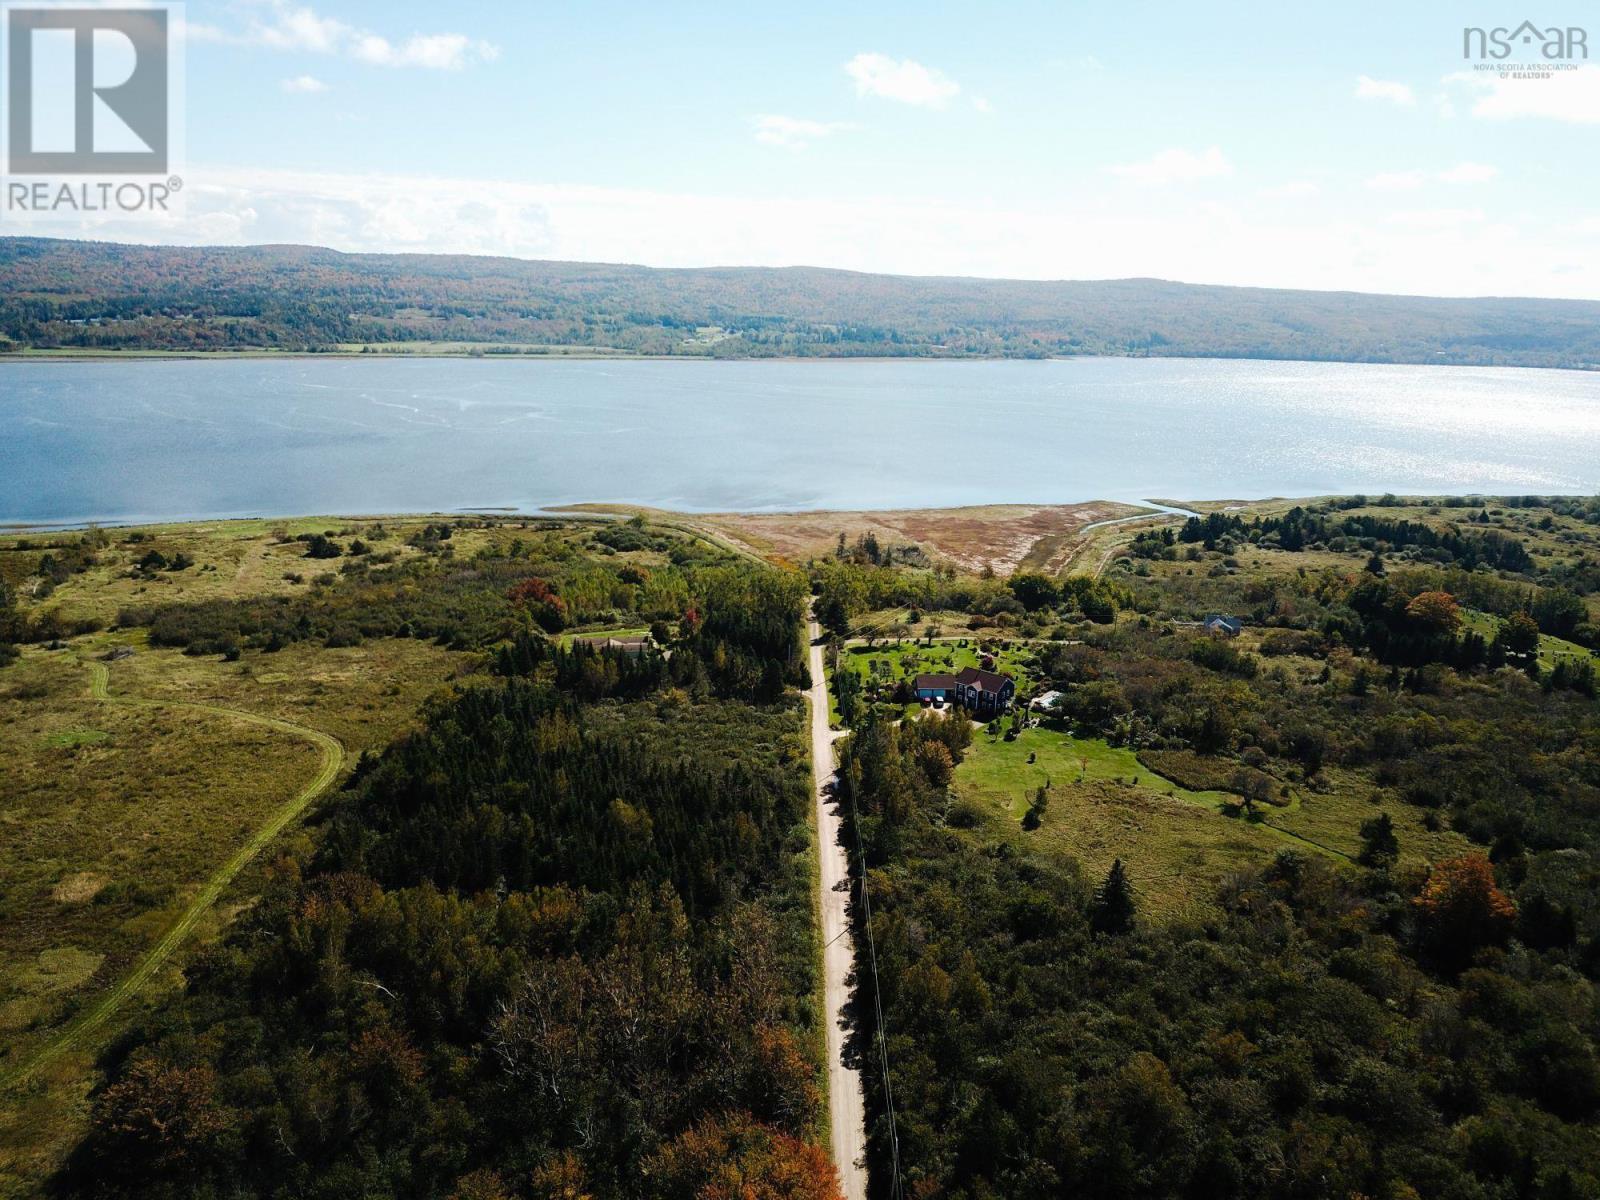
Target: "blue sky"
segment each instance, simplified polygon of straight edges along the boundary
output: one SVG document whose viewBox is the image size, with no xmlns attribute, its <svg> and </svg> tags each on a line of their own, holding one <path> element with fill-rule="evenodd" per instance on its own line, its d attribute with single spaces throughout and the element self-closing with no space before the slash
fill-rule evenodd
<svg viewBox="0 0 1600 1200">
<path fill-rule="evenodd" d="M 1452 294 L 1600 295 L 1600 8 L 1541 0 L 1537 12 L 1497 4 L 808 4 L 803 6 L 191 0 L 187 7 L 187 215 L 170 225 L 84 226 L 82 235 L 204 242 L 304 241 L 353 250 L 438 250 L 686 265 L 799 263 L 909 273 L 1091 278 L 1145 275 L 1209 282 Z M 1592 26 L 1595 58 L 1549 79 L 1505 80 L 1462 59 L 1463 26 L 1516 26 L 1529 15 L 1542 26 Z"/>
</svg>

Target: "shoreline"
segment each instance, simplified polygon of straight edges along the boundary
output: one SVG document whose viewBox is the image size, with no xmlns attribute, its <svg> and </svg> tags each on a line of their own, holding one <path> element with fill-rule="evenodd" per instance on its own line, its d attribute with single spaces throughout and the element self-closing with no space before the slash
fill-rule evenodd
<svg viewBox="0 0 1600 1200">
<path fill-rule="evenodd" d="M 550 361 L 748 364 L 753 363 L 807 364 L 812 363 L 1038 363 L 1092 360 L 1143 360 L 1193 362 L 1234 362 L 1471 370 L 1568 371 L 1583 374 L 1600 373 L 1600 362 L 1567 365 L 1451 362 L 1200 354 L 944 355 L 766 355 L 731 358 L 702 354 L 644 354 L 595 348 L 518 351 L 492 349 L 497 343 L 474 343 L 483 352 L 435 350 L 330 351 L 255 349 L 222 350 L 94 349 L 53 349 L 0 351 L 0 365 L 23 364 L 318 360 L 365 361 L 389 360 L 546 362 Z"/>
<path fill-rule="evenodd" d="M 371 512 L 238 513 L 225 515 L 189 515 L 150 519 L 114 517 L 53 521 L 9 521 L 0 516 L 0 537 L 21 537 L 89 530 L 145 530 L 213 524 L 218 525 L 277 522 L 363 522 L 484 519 L 516 521 L 605 523 L 623 521 L 636 514 L 654 519 L 708 520 L 744 517 L 797 518 L 839 516 L 909 517 L 974 513 L 1007 508 L 1082 508 L 1096 505 L 1138 507 L 1145 510 L 1093 522 L 1076 532 L 1134 521 L 1286 505 L 1303 505 L 1365 494 L 1371 503 L 1391 494 L 1400 506 L 1452 500 L 1493 502 L 1509 500 L 1513 495 L 1478 492 L 1409 492 L 1337 491 L 1303 495 L 1277 495 L 1252 499 L 1177 499 L 1169 497 L 1132 500 L 995 501 L 990 504 L 866 509 L 855 507 L 796 509 L 674 509 L 624 501 L 566 502 L 535 507 L 486 506 Z M 1584 497 L 1596 494 L 1584 491 L 1546 491 L 1527 495 Z"/>
</svg>

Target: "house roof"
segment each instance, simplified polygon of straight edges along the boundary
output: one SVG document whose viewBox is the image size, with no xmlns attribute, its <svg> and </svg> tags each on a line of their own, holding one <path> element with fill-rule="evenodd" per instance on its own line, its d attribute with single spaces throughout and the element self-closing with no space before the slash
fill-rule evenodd
<svg viewBox="0 0 1600 1200">
<path fill-rule="evenodd" d="M 1242 621 L 1228 614 L 1208 614 L 1203 623 L 1207 626 L 1219 625 L 1234 631 L 1242 630 Z"/>
<path fill-rule="evenodd" d="M 963 669 L 956 675 L 956 682 L 963 686 L 976 686 L 984 691 L 998 694 L 1005 685 L 1011 682 L 1010 677 L 993 672 L 968 667 Z"/>
<path fill-rule="evenodd" d="M 930 674 L 917 675 L 914 682 L 914 690 L 927 690 L 936 689 L 949 690 L 954 688 L 957 683 L 956 676 L 949 674 Z"/>
<path fill-rule="evenodd" d="M 580 636 L 574 639 L 578 644 L 597 649 L 617 649 L 633 651 L 642 650 L 653 643 L 649 635 L 626 635 L 620 636 L 601 634 L 595 635 Z"/>
</svg>

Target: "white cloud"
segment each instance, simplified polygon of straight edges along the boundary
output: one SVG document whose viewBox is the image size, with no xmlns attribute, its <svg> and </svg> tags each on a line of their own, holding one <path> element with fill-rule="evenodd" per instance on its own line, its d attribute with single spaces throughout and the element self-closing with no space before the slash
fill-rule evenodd
<svg viewBox="0 0 1600 1200">
<path fill-rule="evenodd" d="M 1370 177 L 1364 183 L 1368 189 L 1382 191 L 1394 191 L 1415 190 L 1421 187 L 1426 180 L 1426 173 L 1420 170 L 1406 170 L 1380 173 Z"/>
<path fill-rule="evenodd" d="M 303 74 L 295 77 L 283 80 L 280 85 L 283 91 L 293 94 L 313 94 L 325 92 L 329 89 L 328 85 L 321 80 L 309 75 Z"/>
<path fill-rule="evenodd" d="M 972 103 L 975 110 L 984 114 L 990 114 L 994 111 L 992 105 L 987 98 L 979 96 L 972 97 Z"/>
<path fill-rule="evenodd" d="M 1354 95 L 1356 99 L 1371 100 L 1382 100 L 1405 106 L 1415 105 L 1415 95 L 1409 86 L 1401 82 L 1378 80 L 1362 75 L 1358 77 Z"/>
<path fill-rule="evenodd" d="M 1414 191 L 1431 182 L 1459 185 L 1489 182 L 1499 175 L 1498 168 L 1489 164 L 1466 161 L 1444 170 L 1433 172 L 1418 169 L 1384 172 L 1369 177 L 1365 182 L 1366 188 L 1377 191 Z"/>
<path fill-rule="evenodd" d="M 1600 124 L 1600 67 L 1586 62 L 1575 70 L 1553 72 L 1546 78 L 1506 78 L 1492 72 L 1458 72 L 1445 77 L 1446 84 L 1460 84 L 1476 97 L 1470 109 L 1474 116 L 1491 119 L 1540 118 L 1580 124 Z"/>
<path fill-rule="evenodd" d="M 1386 218 L 1388 223 L 1418 230 L 1430 230 L 1453 229 L 1466 225 L 1480 224 L 1487 219 L 1482 209 L 1439 208 L 1391 212 Z"/>
<path fill-rule="evenodd" d="M 189 41 L 263 47 L 279 51 L 347 56 L 373 65 L 459 71 L 471 63 L 492 61 L 500 56 L 497 45 L 459 33 L 415 34 L 399 42 L 321 14 L 308 7 L 290 5 L 283 0 L 270 0 L 241 30 L 229 30 L 214 25 L 186 23 L 183 27 L 184 37 Z"/>
<path fill-rule="evenodd" d="M 1491 165 L 1473 162 L 1462 162 L 1456 166 L 1439 173 L 1437 177 L 1441 182 L 1453 184 L 1465 184 L 1487 182 L 1498 176 L 1498 168 Z"/>
<path fill-rule="evenodd" d="M 319 53 L 333 53 L 354 31 L 336 18 L 323 18 L 308 8 L 279 7 L 270 20 L 263 22 L 258 19 L 252 23 L 253 38 L 263 45 L 280 50 L 301 50 Z"/>
<path fill-rule="evenodd" d="M 1257 194 L 1264 198 L 1279 199 L 1305 198 L 1319 194 L 1320 189 L 1316 183 L 1304 180 L 1295 180 L 1262 189 Z"/>
<path fill-rule="evenodd" d="M 1108 166 L 1104 169 L 1112 174 L 1146 184 L 1163 185 L 1226 176 L 1232 173 L 1232 167 L 1218 147 L 1212 146 L 1198 154 L 1181 148 L 1174 148 L 1161 151 L 1148 160 Z"/>
<path fill-rule="evenodd" d="M 173 35 L 190 42 L 223 43 L 233 40 L 233 36 L 214 25 L 189 21 L 179 17 L 173 23 Z"/>
<path fill-rule="evenodd" d="M 844 70 L 853 80 L 858 95 L 880 97 L 922 107 L 942 108 L 961 91 L 959 85 L 937 70 L 908 59 L 896 60 L 880 53 L 860 53 L 845 64 Z"/>
<path fill-rule="evenodd" d="M 802 149 L 814 141 L 853 128 L 847 122 L 824 122 L 775 114 L 762 114 L 753 118 L 756 140 L 762 143 L 794 149 Z"/>
<path fill-rule="evenodd" d="M 1349 214 L 1308 216 L 1292 206 L 1194 204 L 1089 195 L 1066 207 L 1008 208 L 872 196 L 804 199 L 664 192 L 554 183 L 218 168 L 190 163 L 187 215 L 167 222 L 113 217 L 86 218 L 76 235 L 116 240 L 222 244 L 281 242 L 325 245 L 348 251 L 426 251 L 684 266 L 733 263 L 770 266 L 803 264 L 895 273 L 1081 279 L 1145 276 L 1226 284 L 1452 295 L 1600 296 L 1600 256 L 1585 253 L 1570 229 L 1538 222 L 1523 230 L 1462 210 L 1359 219 Z"/>
<path fill-rule="evenodd" d="M 378 35 L 364 34 L 355 40 L 352 53 L 359 60 L 376 65 L 395 67 L 413 66 L 439 70 L 458 70 L 474 61 L 493 61 L 499 57 L 498 48 L 489 42 L 473 39 L 461 34 L 414 35 L 397 45 Z"/>
</svg>

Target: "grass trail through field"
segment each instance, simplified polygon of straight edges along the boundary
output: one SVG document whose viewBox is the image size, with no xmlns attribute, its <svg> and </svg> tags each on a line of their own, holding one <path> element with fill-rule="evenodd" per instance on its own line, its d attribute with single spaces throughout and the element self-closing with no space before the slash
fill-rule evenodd
<svg viewBox="0 0 1600 1200">
<path fill-rule="evenodd" d="M 296 795 L 273 811 L 262 825 L 209 878 L 178 919 L 130 971 L 89 1008 L 9 1074 L 0 1078 L 0 1091 L 23 1082 L 47 1062 L 73 1046 L 106 1021 L 119 1007 L 144 987 L 191 932 L 241 870 L 318 796 L 332 785 L 345 759 L 344 745 L 330 734 L 285 720 L 215 705 L 109 695 L 109 668 L 102 663 L 90 663 L 92 700 L 135 707 L 178 708 L 217 714 L 308 740 L 318 747 L 322 756 L 317 774 Z"/>
</svg>

